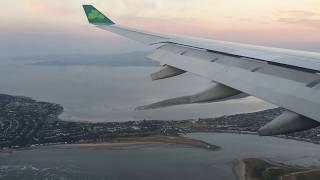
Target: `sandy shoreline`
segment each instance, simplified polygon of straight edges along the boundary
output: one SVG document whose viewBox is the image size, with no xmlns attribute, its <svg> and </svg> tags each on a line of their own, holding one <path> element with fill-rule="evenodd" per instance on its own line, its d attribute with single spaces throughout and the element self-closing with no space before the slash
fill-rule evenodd
<svg viewBox="0 0 320 180">
<path fill-rule="evenodd" d="M 53 144 L 35 145 L 28 147 L 17 149 L 0 150 L 0 153 L 11 153 L 15 151 L 29 150 L 36 149 L 69 149 L 82 148 L 117 149 L 123 149 L 136 147 L 140 146 L 159 145 L 163 144 L 181 146 L 204 149 L 207 150 L 219 150 L 220 147 L 206 143 L 206 142 L 199 140 L 182 137 L 176 136 L 178 137 L 172 136 L 162 136 L 158 136 L 140 137 L 136 137 L 116 138 L 109 141 L 99 142 L 85 142 L 70 144 Z"/>
<path fill-rule="evenodd" d="M 234 162 L 233 171 L 237 179 L 240 180 L 252 179 L 257 180 L 264 179 L 267 177 L 275 179 L 279 179 L 288 180 L 305 178 L 306 179 L 320 179 L 320 169 L 316 168 L 293 166 L 288 165 L 266 159 L 254 158 L 244 158 Z"/>
<path fill-rule="evenodd" d="M 52 148 L 65 149 L 84 148 L 96 148 L 109 149 L 128 148 L 136 146 L 140 146 L 153 145 L 162 144 L 164 143 L 154 142 L 141 142 L 123 143 L 115 143 L 107 142 L 104 142 L 100 143 L 87 143 L 69 144 L 61 144 L 44 146 L 43 148 Z"/>
<path fill-rule="evenodd" d="M 246 169 L 245 171 L 246 166 L 243 159 L 240 160 L 236 161 L 238 162 L 234 162 L 233 171 L 236 176 L 237 179 L 240 180 L 246 180 L 245 176 L 246 174 L 245 175 Z"/>
</svg>

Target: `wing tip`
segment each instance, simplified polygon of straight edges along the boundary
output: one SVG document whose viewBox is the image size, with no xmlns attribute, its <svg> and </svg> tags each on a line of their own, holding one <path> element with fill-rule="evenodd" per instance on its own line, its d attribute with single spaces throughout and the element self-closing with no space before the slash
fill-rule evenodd
<svg viewBox="0 0 320 180">
<path fill-rule="evenodd" d="M 86 15 L 89 22 L 89 23 L 94 24 L 96 24 L 111 25 L 115 24 L 114 22 L 98 10 L 92 5 L 90 4 L 84 4 L 82 6 L 84 10 Z"/>
</svg>

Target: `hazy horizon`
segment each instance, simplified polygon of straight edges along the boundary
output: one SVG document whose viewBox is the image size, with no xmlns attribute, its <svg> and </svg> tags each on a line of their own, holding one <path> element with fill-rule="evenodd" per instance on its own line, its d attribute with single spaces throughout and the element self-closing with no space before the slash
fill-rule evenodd
<svg viewBox="0 0 320 180">
<path fill-rule="evenodd" d="M 101 54 L 118 53 L 144 50 L 146 47 L 134 42 L 95 28 L 88 24 L 82 9 L 82 4 L 92 4 L 112 18 L 116 22 L 120 24 L 153 31 L 232 41 L 285 48 L 315 51 L 320 51 L 319 43 L 320 37 L 318 30 L 320 26 L 320 2 L 316 0 L 290 0 L 276 1 L 262 0 L 258 1 L 252 0 L 239 1 L 233 0 L 194 0 L 184 1 L 180 0 L 170 1 L 141 0 L 137 2 L 133 0 L 70 0 L 66 1 L 60 0 L 51 1 L 47 0 L 3 0 L 0 15 L 0 56 L 62 54 L 71 53 Z"/>
<path fill-rule="evenodd" d="M 285 178 L 306 177 L 312 179 L 320 175 L 320 127 L 301 132 L 272 137 L 259 135 L 267 135 L 297 131 L 316 125 L 319 92 L 319 73 L 314 72 L 320 68 L 315 56 L 287 56 L 267 51 L 263 53 L 242 49 L 238 51 L 228 47 L 226 52 L 216 53 L 214 43 L 210 51 L 200 51 L 201 47 L 196 45 L 173 50 L 168 53 L 152 53 L 157 58 L 170 58 L 171 62 L 161 63 L 188 71 L 178 76 L 155 81 L 149 77 L 161 68 L 159 62 L 146 58 L 151 48 L 95 27 L 87 22 L 107 22 L 93 8 L 86 8 L 87 19 L 82 4 L 92 4 L 117 24 L 148 31 L 290 49 L 320 52 L 320 0 L 130 0 L 1 0 L 0 23 L 0 94 L 12 95 L 2 97 L 0 116 L 0 179 L 128 179 L 133 180 L 156 179 L 203 179 L 232 180 L 246 178 Z M 269 102 L 251 96 L 241 99 L 232 99 L 219 102 L 190 104 L 193 100 L 210 99 L 211 94 L 222 98 L 236 93 L 258 96 Z M 142 106 L 177 97 L 185 97 L 174 101 L 166 101 L 160 105 L 178 104 L 184 102 L 188 104 L 154 109 L 136 109 Z M 176 71 L 170 70 L 157 73 L 161 76 Z M 223 85 L 206 91 L 215 84 L 213 80 Z M 31 97 L 33 101 L 11 96 Z M 254 59 L 264 60 L 273 62 L 259 62 Z M 292 57 L 293 63 L 287 61 Z"/>
</svg>

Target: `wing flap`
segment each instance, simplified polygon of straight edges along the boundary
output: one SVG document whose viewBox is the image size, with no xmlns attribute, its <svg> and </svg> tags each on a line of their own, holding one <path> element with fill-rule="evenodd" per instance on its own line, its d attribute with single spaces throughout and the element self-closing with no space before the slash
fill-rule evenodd
<svg viewBox="0 0 320 180">
<path fill-rule="evenodd" d="M 242 65 L 247 63 L 241 58 L 228 57 L 226 54 L 223 60 L 223 58 L 214 62 L 190 56 L 186 54 L 183 55 L 160 48 L 151 53 L 148 57 L 159 62 L 190 72 L 208 79 L 217 82 L 262 99 L 297 113 L 316 120 L 320 122 L 320 112 L 317 110 L 320 105 L 320 99 L 319 86 L 312 88 L 306 86 L 309 82 L 302 82 L 305 80 L 320 79 L 320 75 L 316 74 L 283 68 L 268 64 L 257 62 L 257 65 L 263 66 L 261 70 L 254 71 L 250 68 L 249 68 Z M 287 71 L 291 71 L 293 74 L 297 72 L 301 76 L 300 80 L 294 80 L 294 78 L 285 76 L 281 77 L 280 75 Z M 275 73 L 266 73 L 268 68 Z M 229 62 L 226 64 L 222 63 L 224 60 Z M 232 66 L 230 65 L 230 61 L 234 61 Z M 252 63 L 251 61 L 247 61 L 248 63 Z M 265 72 L 262 71 L 263 68 Z"/>
<path fill-rule="evenodd" d="M 303 116 L 320 122 L 320 113 L 319 109 L 320 105 L 320 53 L 307 52 L 264 47 L 213 40 L 209 40 L 162 34 L 144 31 L 117 25 L 99 11 L 91 6 L 84 6 L 89 22 L 100 28 L 143 43 L 149 45 L 158 47 L 149 56 L 150 58 L 158 61 L 162 64 L 171 66 L 198 75 L 226 86 L 254 96 L 282 107 Z M 182 102 L 187 101 L 183 97 Z"/>
</svg>

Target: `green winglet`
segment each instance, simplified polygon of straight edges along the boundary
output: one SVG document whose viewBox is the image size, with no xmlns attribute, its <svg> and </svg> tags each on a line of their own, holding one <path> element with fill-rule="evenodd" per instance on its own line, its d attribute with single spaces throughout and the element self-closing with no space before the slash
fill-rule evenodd
<svg viewBox="0 0 320 180">
<path fill-rule="evenodd" d="M 83 7 L 89 22 L 93 24 L 104 24 L 109 25 L 116 24 L 108 18 L 94 7 L 95 6 L 89 5 L 83 5 Z"/>
</svg>

